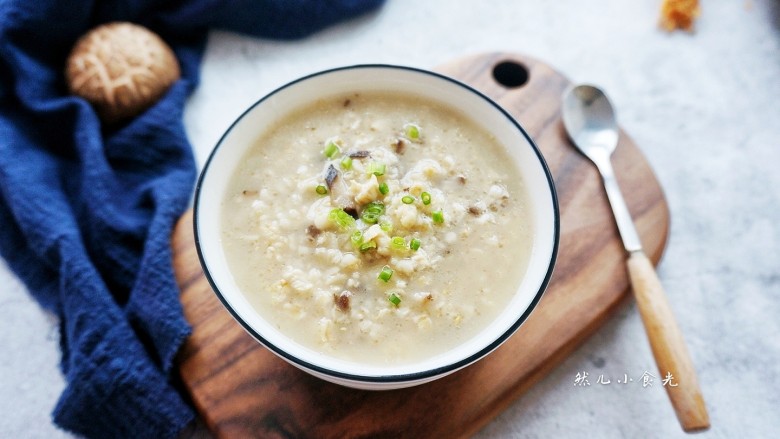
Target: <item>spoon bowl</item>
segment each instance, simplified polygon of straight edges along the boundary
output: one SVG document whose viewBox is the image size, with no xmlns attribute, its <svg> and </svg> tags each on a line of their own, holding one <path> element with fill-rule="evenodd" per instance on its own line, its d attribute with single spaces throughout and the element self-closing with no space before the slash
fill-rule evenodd
<svg viewBox="0 0 780 439">
<path fill-rule="evenodd" d="M 590 85 L 579 85 L 570 89 L 564 95 L 562 112 L 564 125 L 575 145 L 582 153 L 589 157 L 593 154 L 605 153 L 609 156 L 617 147 L 619 130 L 613 106 L 605 94 L 597 87 Z"/>
</svg>

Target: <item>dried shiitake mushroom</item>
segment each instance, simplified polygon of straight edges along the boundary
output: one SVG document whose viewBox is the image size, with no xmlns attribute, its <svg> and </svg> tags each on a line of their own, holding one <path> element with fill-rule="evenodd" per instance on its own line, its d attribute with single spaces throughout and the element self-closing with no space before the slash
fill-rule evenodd
<svg viewBox="0 0 780 439">
<path fill-rule="evenodd" d="M 77 41 L 67 60 L 66 73 L 67 84 L 71 93 L 82 97 L 91 103 L 103 121 L 113 123 L 136 116 L 157 102 L 180 76 L 180 68 L 173 51 L 160 37 L 142 26 L 125 22 L 115 22 L 102 25 L 90 31 Z"/>
</svg>

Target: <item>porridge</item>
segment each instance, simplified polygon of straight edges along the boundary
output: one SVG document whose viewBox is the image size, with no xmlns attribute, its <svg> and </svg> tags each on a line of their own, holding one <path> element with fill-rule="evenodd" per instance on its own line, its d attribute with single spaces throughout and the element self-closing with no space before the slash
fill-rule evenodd
<svg viewBox="0 0 780 439">
<path fill-rule="evenodd" d="M 399 94 L 361 93 L 322 100 L 288 115 L 272 130 L 262 133 L 234 173 L 222 202 L 222 244 L 234 279 L 259 314 L 299 344 L 338 358 L 380 365 L 404 364 L 435 356 L 477 335 L 508 305 L 527 268 L 534 230 L 522 178 L 502 146 L 465 116 L 431 101 Z"/>
</svg>

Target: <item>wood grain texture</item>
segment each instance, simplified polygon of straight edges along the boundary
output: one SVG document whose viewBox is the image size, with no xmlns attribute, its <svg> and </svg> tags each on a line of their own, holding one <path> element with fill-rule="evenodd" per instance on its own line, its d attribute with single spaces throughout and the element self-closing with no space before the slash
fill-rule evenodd
<svg viewBox="0 0 780 439">
<path fill-rule="evenodd" d="M 692 360 L 663 288 L 653 266 L 647 257 L 640 251 L 631 253 L 628 262 L 628 270 L 638 309 L 642 318 L 661 377 L 668 373 L 675 379 L 676 383 L 665 387 L 684 432 L 696 432 L 706 430 L 710 427 L 709 418 Z"/>
<path fill-rule="evenodd" d="M 498 102 L 518 119 L 542 150 L 555 179 L 561 210 L 561 241 L 557 264 L 549 288 L 534 312 L 514 336 L 486 358 L 458 372 L 431 383 L 407 389 L 379 392 L 349 389 L 314 378 L 279 359 L 256 342 L 236 323 L 215 297 L 201 271 L 194 247 L 191 212 L 182 218 L 174 235 L 174 260 L 186 317 L 193 324 L 193 332 L 178 358 L 182 379 L 209 428 L 219 437 L 299 437 L 303 438 L 414 437 L 467 437 L 476 432 L 557 365 L 608 318 L 629 290 L 624 251 L 598 173 L 567 141 L 560 117 L 560 96 L 570 81 L 543 62 L 516 54 L 492 53 L 472 56 L 443 65 L 436 70 L 470 84 Z M 669 228 L 669 214 L 662 190 L 643 156 L 624 132 L 612 160 L 618 180 L 648 256 L 656 264 L 663 252 Z M 524 65 L 530 78 L 524 86 L 508 90 L 494 80 L 493 67 L 504 60 Z"/>
</svg>

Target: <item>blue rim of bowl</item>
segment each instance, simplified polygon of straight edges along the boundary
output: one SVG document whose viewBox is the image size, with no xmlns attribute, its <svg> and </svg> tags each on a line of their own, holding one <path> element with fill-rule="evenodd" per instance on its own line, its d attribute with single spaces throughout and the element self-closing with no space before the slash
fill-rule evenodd
<svg viewBox="0 0 780 439">
<path fill-rule="evenodd" d="M 518 330 L 538 304 L 550 281 L 557 257 L 560 237 L 560 219 L 558 199 L 553 178 L 548 166 L 538 147 L 522 126 L 502 107 L 486 95 L 470 86 L 453 78 L 434 72 L 414 67 L 388 64 L 358 64 L 324 70 L 301 77 L 277 88 L 257 101 L 248 108 L 232 123 L 221 137 L 208 157 L 196 183 L 193 213 L 194 240 L 199 260 L 205 276 L 215 294 L 235 320 L 256 340 L 276 354 L 290 362 L 312 371 L 328 376 L 354 382 L 386 384 L 413 382 L 430 379 L 456 371 L 484 357 L 497 348 Z M 340 71 L 372 68 L 410 71 L 435 77 L 452 83 L 482 98 L 505 117 L 521 132 L 536 155 L 547 179 L 554 214 L 553 247 L 547 272 L 534 297 L 522 315 L 498 337 L 485 347 L 463 359 L 437 368 L 412 373 L 393 375 L 369 376 L 339 372 L 310 363 L 290 354 L 264 338 L 247 323 L 232 307 L 223 295 L 210 273 L 201 250 L 198 227 L 198 211 L 202 184 L 211 162 L 225 139 L 239 122 L 256 107 L 279 92 L 301 82 L 320 76 Z"/>
</svg>

